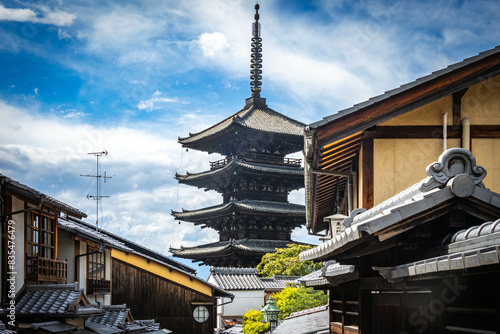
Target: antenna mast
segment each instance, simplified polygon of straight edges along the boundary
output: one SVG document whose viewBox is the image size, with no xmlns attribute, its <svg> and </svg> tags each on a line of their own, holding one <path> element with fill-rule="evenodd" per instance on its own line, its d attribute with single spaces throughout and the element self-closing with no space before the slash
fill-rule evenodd
<svg viewBox="0 0 500 334">
<path fill-rule="evenodd" d="M 80 174 L 80 176 L 88 177 L 92 177 L 96 178 L 96 195 L 91 195 L 87 194 L 87 199 L 94 199 L 96 202 L 96 228 L 98 231 L 99 225 L 99 203 L 102 198 L 106 198 L 110 196 L 105 196 L 100 194 L 100 178 L 104 179 L 104 183 L 106 183 L 106 180 L 112 178 L 112 176 L 107 176 L 105 171 L 103 176 L 100 171 L 100 165 L 99 161 L 101 156 L 107 156 L 108 152 L 104 150 L 100 152 L 92 152 L 87 154 L 96 156 L 96 175 L 86 175 Z"/>
</svg>

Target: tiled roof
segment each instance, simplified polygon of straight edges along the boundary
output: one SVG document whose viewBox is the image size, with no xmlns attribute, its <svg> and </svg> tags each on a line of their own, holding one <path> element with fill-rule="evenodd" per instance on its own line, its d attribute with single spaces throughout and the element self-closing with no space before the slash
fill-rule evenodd
<svg viewBox="0 0 500 334">
<path fill-rule="evenodd" d="M 329 318 L 328 305 L 318 307 L 298 312 L 293 313 L 282 322 L 279 325 L 273 332 L 273 334 L 316 334 L 324 332 L 328 333 L 329 325 Z"/>
<path fill-rule="evenodd" d="M 226 290 L 280 290 L 286 287 L 288 283 L 292 284 L 297 283 L 297 276 L 275 276 L 264 278 L 259 277 L 255 268 L 244 268 L 222 267 L 211 267 L 210 272 L 210 276 L 214 278 L 217 283 L 217 285 Z"/>
<path fill-rule="evenodd" d="M 494 222 L 488 222 L 458 232 L 453 235 L 447 248 L 448 254 L 392 267 L 373 267 L 374 270 L 378 270 L 380 274 L 390 282 L 398 281 L 404 278 L 444 271 L 457 270 L 479 267 L 500 263 L 500 218 Z"/>
<path fill-rule="evenodd" d="M 117 333 L 121 332 L 130 333 L 153 333 L 160 329 L 160 325 L 153 320 L 133 320 L 130 310 L 125 304 L 123 305 L 111 305 L 103 306 L 104 314 L 91 317 L 85 322 L 85 326 L 99 333 L 103 332 L 110 333 L 116 333 L 111 329 L 115 329 Z"/>
<path fill-rule="evenodd" d="M 267 253 L 271 252 L 275 252 L 276 248 L 283 248 L 290 244 L 296 244 L 297 242 L 286 240 L 275 240 L 253 239 L 244 239 L 236 240 L 232 239 L 229 241 L 223 241 L 191 247 L 182 247 L 179 249 L 170 248 L 170 252 L 177 256 L 194 256 L 198 255 L 203 256 L 215 255 L 231 251 L 232 250 L 239 250 L 247 252 Z"/>
<path fill-rule="evenodd" d="M 16 302 L 16 314 L 23 316 L 29 316 L 38 315 L 52 317 L 85 317 L 94 314 L 98 314 L 103 313 L 101 309 L 95 306 L 89 305 L 87 300 L 83 292 L 83 289 L 79 289 L 76 284 L 27 285 L 25 285 Z"/>
<path fill-rule="evenodd" d="M 233 173 L 237 169 L 241 168 L 247 170 L 251 170 L 259 172 L 283 175 L 290 176 L 303 176 L 304 172 L 303 168 L 294 166 L 276 165 L 243 161 L 234 156 L 231 161 L 227 164 L 224 167 L 208 171 L 197 173 L 192 173 L 186 172 L 186 175 L 178 174 L 176 172 L 175 178 L 182 182 L 194 181 L 198 179 L 205 179 L 208 177 L 214 177 L 226 173 Z"/>
<path fill-rule="evenodd" d="M 324 117 L 322 120 L 310 124 L 310 128 L 316 128 L 326 124 L 334 120 L 357 111 L 366 107 L 390 98 L 395 95 L 411 89 L 415 87 L 426 83 L 432 80 L 461 68 L 469 65 L 475 62 L 500 52 L 500 45 L 494 48 L 481 53 L 473 57 L 468 58 L 460 62 L 450 65 L 445 68 L 432 73 L 426 76 L 419 78 L 412 82 L 403 85 L 397 88 L 388 91 L 381 95 L 373 97 L 366 101 L 355 105 L 354 106 L 340 111 L 335 114 Z"/>
<path fill-rule="evenodd" d="M 303 285 L 307 287 L 316 286 L 331 285 L 327 278 L 338 277 L 348 274 L 353 273 L 356 269 L 354 265 L 342 265 L 334 261 L 329 261 L 325 263 L 321 269 L 297 279 Z"/>
<path fill-rule="evenodd" d="M 271 277 L 265 278 L 261 278 L 261 281 L 263 285 L 266 290 L 280 290 L 284 288 L 289 284 L 299 284 L 298 280 L 299 276 L 286 276 L 274 275 Z"/>
<path fill-rule="evenodd" d="M 364 235 L 371 235 L 403 220 L 454 198 L 472 197 L 500 208 L 500 195 L 492 192 L 485 188 L 482 179 L 487 175 L 483 167 L 477 166 L 474 156 L 467 150 L 459 148 L 454 148 L 446 151 L 440 156 L 438 161 L 429 165 L 426 170 L 429 176 L 425 179 L 400 193 L 367 211 L 359 212 L 356 216 L 347 218 L 349 222 L 343 231 L 330 240 L 314 248 L 299 254 L 301 261 L 320 259 L 348 244 L 359 239 Z"/>
<path fill-rule="evenodd" d="M 116 239 L 111 237 L 106 234 L 102 233 L 102 230 L 98 230 L 96 227 L 77 219 L 65 216 L 67 217 L 60 217 L 58 220 L 58 225 L 61 229 L 69 232 L 73 234 L 82 236 L 88 239 L 99 242 L 116 249 L 126 252 L 133 252 L 133 250 L 121 242 Z"/>
<path fill-rule="evenodd" d="M 231 212 L 237 210 L 257 213 L 282 214 L 300 216 L 305 216 L 305 206 L 303 205 L 282 202 L 251 200 L 244 200 L 238 201 L 233 198 L 230 202 L 210 207 L 194 210 L 184 210 L 181 212 L 176 212 L 172 211 L 172 215 L 179 220 L 191 221 L 193 219 L 201 218 L 207 215 L 218 213 L 222 213 L 226 211 Z"/>
<path fill-rule="evenodd" d="M 210 274 L 215 280 L 218 286 L 226 290 L 263 290 L 264 288 L 263 284 L 258 276 L 255 268 L 240 268 L 218 267 L 212 267 L 210 270 Z"/>
<path fill-rule="evenodd" d="M 98 229 L 93 225 L 72 217 L 64 217 L 59 219 L 61 228 L 72 233 L 80 234 L 87 238 L 101 242 L 113 248 L 129 253 L 134 253 L 153 260 L 169 267 L 172 267 L 190 274 L 194 274 L 196 270 L 167 256 L 133 242 L 103 229 Z"/>
<path fill-rule="evenodd" d="M 89 323 L 94 323 L 102 325 L 114 326 L 115 327 L 124 326 L 126 322 L 128 316 L 131 320 L 130 309 L 125 305 L 106 305 L 101 308 L 103 308 L 104 314 L 99 315 L 95 315 L 89 318 L 86 322 Z"/>
<path fill-rule="evenodd" d="M 302 137 L 305 124 L 294 120 L 269 108 L 263 108 L 252 105 L 248 108 L 243 109 L 215 125 L 201 132 L 189 135 L 189 137 L 179 138 L 179 142 L 182 144 L 188 144 L 211 136 L 225 131 L 236 124 L 254 130 L 298 136 Z"/>
<path fill-rule="evenodd" d="M 85 213 L 75 208 L 52 197 L 42 193 L 26 185 L 12 179 L 0 173 L 0 179 L 4 179 L 4 186 L 16 188 L 12 190 L 15 192 L 19 192 L 38 201 L 44 200 L 42 202 L 52 205 L 62 211 L 78 217 L 88 217 Z"/>
<path fill-rule="evenodd" d="M 6 329 L 6 328 L 5 324 L 1 321 L 0 322 L 0 334 L 14 334 L 17 332 L 10 330 Z"/>
</svg>

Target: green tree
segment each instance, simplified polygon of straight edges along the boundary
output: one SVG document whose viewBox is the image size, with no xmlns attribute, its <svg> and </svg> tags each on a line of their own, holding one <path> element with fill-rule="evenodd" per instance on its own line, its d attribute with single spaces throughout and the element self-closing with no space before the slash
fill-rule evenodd
<svg viewBox="0 0 500 334">
<path fill-rule="evenodd" d="M 307 288 L 301 285 L 297 286 L 289 285 L 279 293 L 275 293 L 273 296 L 276 301 L 276 305 L 282 312 L 279 319 L 283 319 L 287 317 L 292 313 L 328 304 L 328 295 L 321 291 L 314 290 L 313 288 Z"/>
<path fill-rule="evenodd" d="M 299 254 L 304 251 L 311 249 L 313 246 L 290 244 L 285 248 L 277 249 L 276 253 L 268 253 L 263 256 L 261 262 L 258 264 L 257 269 L 258 274 L 262 277 L 270 277 L 274 275 L 295 276 L 304 276 L 321 268 L 321 263 L 315 263 L 311 261 L 306 261 L 300 262 L 299 258 Z"/>
<path fill-rule="evenodd" d="M 252 310 L 248 310 L 243 316 L 243 333 L 248 334 L 263 334 L 268 332 L 270 328 L 270 323 L 263 323 L 263 315 L 261 311 Z"/>
</svg>

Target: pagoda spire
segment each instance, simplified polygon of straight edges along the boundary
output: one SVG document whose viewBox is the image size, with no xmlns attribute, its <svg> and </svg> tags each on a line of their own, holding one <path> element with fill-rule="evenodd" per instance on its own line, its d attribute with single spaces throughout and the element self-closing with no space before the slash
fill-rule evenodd
<svg viewBox="0 0 500 334">
<path fill-rule="evenodd" d="M 260 80 L 262 80 L 262 40 L 260 36 L 261 29 L 259 21 L 259 15 L 258 11 L 260 7 L 258 3 L 255 3 L 255 9 L 256 11 L 254 17 L 255 21 L 252 25 L 252 33 L 253 35 L 251 41 L 252 41 L 251 48 L 251 69 L 250 73 L 252 97 L 256 98 L 260 98 L 261 87 L 262 83 Z"/>
</svg>

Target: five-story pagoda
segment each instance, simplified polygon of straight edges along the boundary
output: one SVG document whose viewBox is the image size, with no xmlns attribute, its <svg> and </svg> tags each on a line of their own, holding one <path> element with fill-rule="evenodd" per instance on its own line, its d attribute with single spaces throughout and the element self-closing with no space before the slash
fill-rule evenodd
<svg viewBox="0 0 500 334">
<path fill-rule="evenodd" d="M 178 249 L 170 249 L 174 256 L 185 258 L 213 266 L 249 267 L 257 265 L 265 253 L 274 252 L 276 248 L 282 248 L 291 243 L 291 233 L 294 228 L 301 226 L 305 223 L 305 206 L 288 203 L 288 193 L 304 187 L 303 171 L 300 159 L 286 158 L 288 154 L 302 150 L 304 124 L 278 113 L 267 106 L 265 98 L 260 98 L 262 73 L 262 49 L 258 9 L 260 5 L 256 4 L 255 20 L 253 27 L 251 62 L 251 97 L 247 99 L 245 107 L 241 110 L 208 129 L 179 140 L 183 147 L 224 155 L 224 159 L 210 163 L 210 170 L 199 173 L 176 174 L 175 178 L 181 183 L 219 192 L 223 198 L 223 203 L 218 205 L 195 210 L 186 210 L 171 213 L 176 219 L 215 229 L 219 234 L 219 241 L 194 247 L 182 247 Z"/>
</svg>

